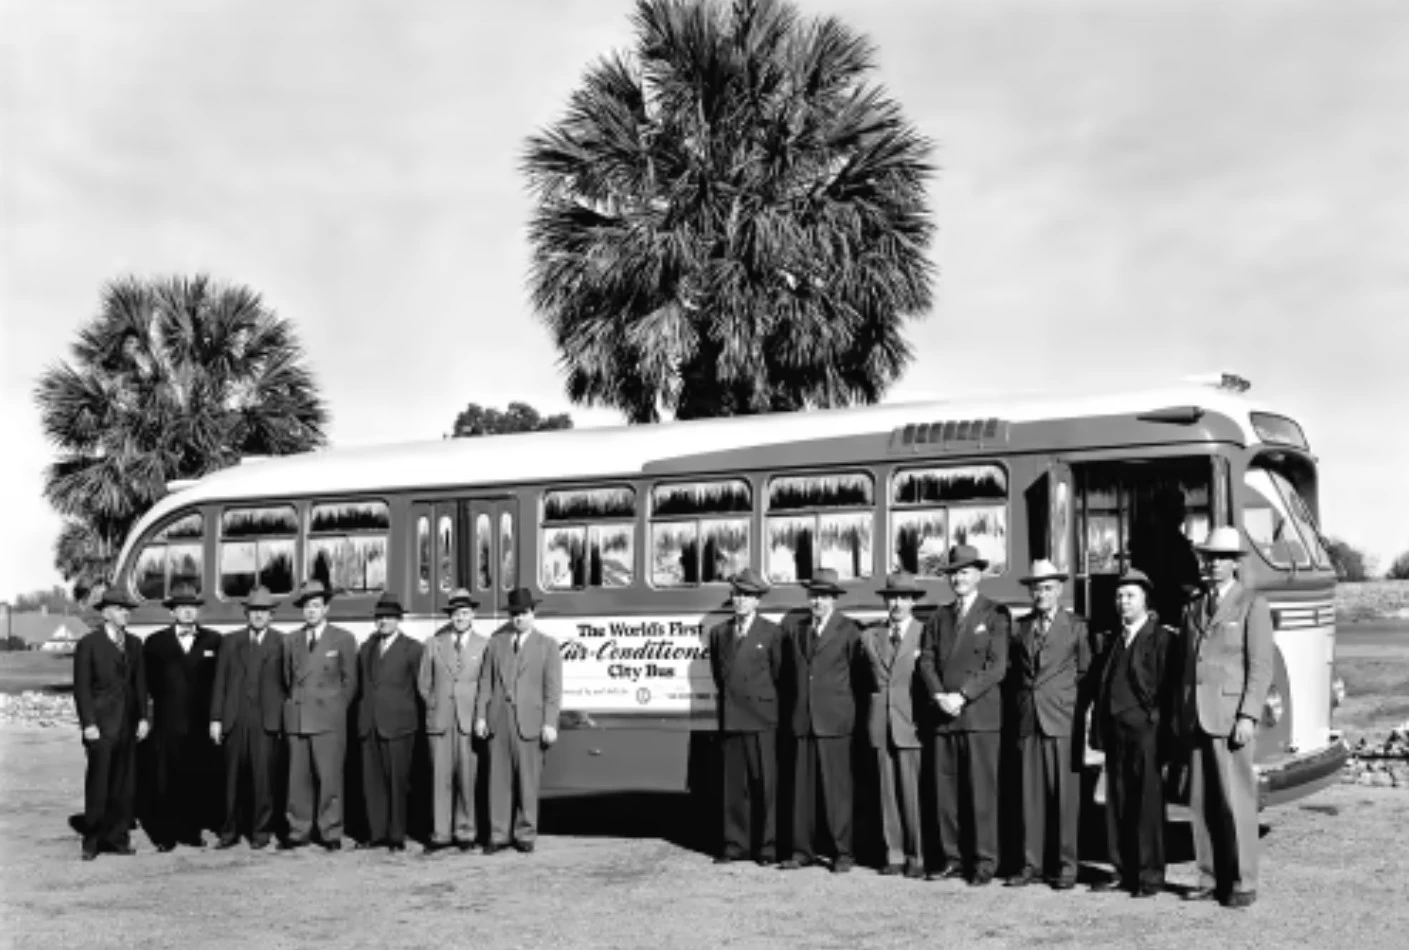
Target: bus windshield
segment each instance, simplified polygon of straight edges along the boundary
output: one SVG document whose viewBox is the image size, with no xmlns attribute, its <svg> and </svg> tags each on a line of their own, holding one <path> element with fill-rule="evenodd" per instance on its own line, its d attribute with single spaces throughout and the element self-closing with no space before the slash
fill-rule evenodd
<svg viewBox="0 0 1409 950">
<path fill-rule="evenodd" d="M 1315 498 L 1314 470 L 1309 463 L 1293 460 L 1282 461 L 1263 455 L 1251 463 L 1245 476 L 1245 485 L 1251 490 L 1244 511 L 1244 522 L 1248 536 L 1268 563 L 1280 568 L 1331 568 L 1331 563 L 1316 525 L 1309 498 Z"/>
</svg>

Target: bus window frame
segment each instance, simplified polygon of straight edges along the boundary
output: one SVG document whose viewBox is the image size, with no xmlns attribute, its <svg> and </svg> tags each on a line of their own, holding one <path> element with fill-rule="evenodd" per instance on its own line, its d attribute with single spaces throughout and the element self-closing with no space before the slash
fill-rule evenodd
<svg viewBox="0 0 1409 950">
<path fill-rule="evenodd" d="M 290 591 L 272 592 L 275 597 L 289 597 L 296 591 L 303 575 L 302 569 L 305 562 L 304 540 L 305 536 L 304 528 L 306 513 L 299 501 L 291 499 L 263 500 L 256 501 L 243 501 L 221 503 L 216 509 L 218 530 L 213 538 L 214 558 L 211 589 L 215 600 L 224 603 L 242 604 L 248 595 L 227 595 L 223 588 L 221 566 L 224 539 L 224 517 L 228 512 L 258 508 L 293 508 L 295 524 L 293 559 L 293 587 Z M 239 541 L 250 540 L 256 542 L 267 539 L 263 536 L 251 538 L 231 539 Z M 260 583 L 256 572 L 256 587 Z"/>
<path fill-rule="evenodd" d="M 921 510 L 930 510 L 942 506 L 946 514 L 945 534 L 946 538 L 945 553 L 953 546 L 948 515 L 951 506 L 948 502 L 918 503 L 897 508 L 893 498 L 895 479 L 905 472 L 954 468 L 974 468 L 988 465 L 1000 469 L 1004 476 L 1004 496 L 1001 503 L 1004 513 L 1004 569 L 995 573 L 985 569 L 982 575 L 984 581 L 996 580 L 1010 574 L 1014 570 L 1012 544 L 1014 505 L 1013 470 L 1008 461 L 1001 457 L 985 456 L 957 458 L 936 457 L 893 464 L 885 474 L 885 563 L 887 571 L 901 569 L 893 559 L 895 554 L 893 534 L 896 528 L 896 513 Z M 918 573 L 914 575 L 917 581 L 939 584 L 946 583 L 947 575 L 933 576 Z M 971 501 L 958 503 L 952 507 L 995 507 Z"/>
<path fill-rule="evenodd" d="M 642 557 L 646 568 L 643 573 L 644 585 L 647 589 L 664 594 L 720 588 L 731 585 L 729 578 L 668 585 L 657 584 L 650 566 L 654 561 L 654 529 L 655 524 L 692 523 L 698 526 L 701 521 L 729 519 L 747 521 L 749 533 L 746 566 L 753 566 L 761 547 L 759 543 L 759 487 L 753 473 L 745 472 L 729 473 L 705 472 L 696 477 L 676 477 L 645 482 L 646 510 L 640 515 L 643 519 L 640 543 L 643 549 Z M 747 510 L 740 511 L 656 516 L 654 509 L 654 493 L 657 488 L 696 484 L 738 482 L 747 488 L 750 504 Z M 702 557 L 702 552 L 697 552 L 697 557 Z M 764 484 L 769 476 L 764 475 Z"/>
<path fill-rule="evenodd" d="M 350 496 L 310 496 L 304 499 L 300 537 L 300 551 L 305 578 L 310 578 L 316 561 L 310 550 L 315 537 L 312 527 L 314 509 L 319 506 L 338 505 L 378 502 L 386 507 L 387 526 L 382 536 L 385 542 L 384 556 L 386 563 L 384 582 L 380 589 L 347 589 L 336 586 L 330 570 L 329 584 L 337 598 L 344 600 L 363 601 L 379 597 L 385 591 L 396 590 L 392 567 L 394 542 L 396 526 L 395 509 L 395 496 L 389 497 L 381 493 L 374 495 Z M 355 532 L 359 536 L 373 536 L 371 531 Z M 317 537 L 338 537 L 337 533 L 329 532 Z M 342 536 L 347 537 L 349 532 L 343 531 Z"/>
<path fill-rule="evenodd" d="M 141 593 L 136 576 L 145 549 L 156 543 L 154 539 L 172 526 L 194 515 L 198 515 L 202 518 L 199 545 L 201 552 L 200 588 L 198 592 L 202 596 L 212 587 L 210 574 L 213 561 L 211 535 L 206 529 L 210 519 L 209 505 L 197 504 L 179 509 L 153 527 L 131 546 L 132 554 L 130 561 L 123 572 L 123 586 L 140 605 L 153 604 L 159 605 L 171 594 L 171 577 L 170 564 L 164 551 L 164 571 L 163 592 L 160 598 L 148 598 Z M 170 541 L 162 541 L 163 546 L 169 548 Z"/>
<path fill-rule="evenodd" d="M 871 480 L 872 501 L 869 507 L 871 518 L 871 548 L 867 574 L 839 580 L 840 585 L 862 587 L 874 583 L 878 576 L 877 539 L 885 540 L 877 531 L 888 529 L 887 520 L 882 514 L 885 506 L 876 499 L 877 490 L 889 484 L 881 465 L 856 462 L 827 467 L 811 467 L 800 469 L 778 468 L 756 472 L 754 506 L 757 514 L 758 550 L 757 569 L 771 586 L 804 588 L 809 579 L 777 580 L 770 574 L 768 557 L 771 550 L 771 536 L 769 532 L 769 519 L 775 516 L 768 503 L 772 480 L 780 478 L 801 478 L 864 474 Z M 862 506 L 823 508 L 814 506 L 808 508 L 786 509 L 778 513 L 776 517 L 819 516 L 825 512 L 859 512 L 865 510 Z M 814 572 L 822 569 L 819 556 L 813 568 Z M 820 538 L 814 538 L 814 544 L 820 545 Z"/>
<path fill-rule="evenodd" d="M 616 478 L 600 482 L 584 482 L 554 483 L 535 486 L 534 567 L 533 589 L 547 596 L 593 596 L 600 592 L 608 594 L 637 590 L 642 587 L 644 533 L 642 503 L 643 483 L 638 480 Z M 546 562 L 544 543 L 544 529 L 550 525 L 545 520 L 547 496 L 551 493 L 579 492 L 624 487 L 632 492 L 633 512 L 629 519 L 625 517 L 586 519 L 551 523 L 553 527 L 586 529 L 585 540 L 590 538 L 590 528 L 594 525 L 631 525 L 631 557 L 632 576 L 628 584 L 615 586 L 586 584 L 582 586 L 552 587 L 545 586 L 543 573 Z M 520 524 L 515 558 L 519 560 L 523 532 Z M 523 586 L 521 559 L 515 570 L 519 575 L 519 586 Z M 498 556 L 497 545 L 491 556 Z"/>
</svg>

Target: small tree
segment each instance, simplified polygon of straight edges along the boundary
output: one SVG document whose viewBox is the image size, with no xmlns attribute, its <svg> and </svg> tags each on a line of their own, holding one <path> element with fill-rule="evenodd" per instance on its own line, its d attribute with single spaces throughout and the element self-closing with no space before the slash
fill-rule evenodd
<svg viewBox="0 0 1409 950">
<path fill-rule="evenodd" d="M 522 402 L 510 402 L 505 412 L 471 402 L 456 418 L 452 434 L 455 438 L 568 429 L 573 428 L 573 420 L 565 413 L 545 417 L 530 405 Z"/>
<path fill-rule="evenodd" d="M 1348 543 L 1338 538 L 1326 538 L 1327 548 L 1339 580 L 1346 582 L 1360 582 L 1368 579 L 1368 571 L 1365 554 Z"/>
<path fill-rule="evenodd" d="M 1409 551 L 1405 551 L 1395 558 L 1395 559 L 1386 573 L 1386 579 L 1391 580 L 1409 580 Z"/>
</svg>

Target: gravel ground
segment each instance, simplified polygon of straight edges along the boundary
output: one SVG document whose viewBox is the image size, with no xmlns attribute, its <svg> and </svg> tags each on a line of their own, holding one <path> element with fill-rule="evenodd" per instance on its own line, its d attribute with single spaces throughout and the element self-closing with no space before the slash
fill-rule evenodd
<svg viewBox="0 0 1409 950">
<path fill-rule="evenodd" d="M 648 948 L 729 947 L 905 947 L 938 944 L 973 949 L 1046 946 L 1179 948 L 1400 947 L 1409 928 L 1409 795 L 1395 789 L 1342 785 L 1268 815 L 1261 902 L 1245 912 L 1182 903 L 1172 894 L 1150 901 L 1076 891 L 985 889 L 883 878 L 865 869 L 844 877 L 811 870 L 789 874 L 742 864 L 716 868 L 705 856 L 670 842 L 685 836 L 609 837 L 576 821 L 569 829 L 549 811 L 539 851 L 531 857 L 299 852 L 191 851 L 159 856 L 139 833 L 137 857 L 78 861 L 79 844 L 66 819 L 81 806 L 82 752 L 75 735 L 66 729 L 7 724 L 0 731 L 0 945 L 24 948 L 143 947 L 495 947 Z M 1185 861 L 1170 868 L 1172 884 L 1191 885 L 1194 869 Z"/>
</svg>

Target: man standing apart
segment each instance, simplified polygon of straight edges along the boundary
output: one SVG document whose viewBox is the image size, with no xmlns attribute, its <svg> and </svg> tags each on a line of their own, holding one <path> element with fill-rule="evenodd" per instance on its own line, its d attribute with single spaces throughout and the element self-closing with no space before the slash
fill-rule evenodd
<svg viewBox="0 0 1409 950">
<path fill-rule="evenodd" d="M 1057 872 L 1047 878 L 1056 890 L 1072 889 L 1077 873 L 1080 802 L 1080 768 L 1084 758 L 1085 732 L 1077 718 L 1078 699 L 1090 667 L 1091 653 L 1085 621 L 1060 605 L 1066 573 L 1058 571 L 1049 560 L 1037 560 L 1021 582 L 1029 588 L 1034 609 L 1018 622 L 1010 651 L 1010 667 L 1013 685 L 1015 726 L 1021 765 L 1024 865 L 1020 874 L 1008 880 L 1007 886 L 1026 886 L 1044 878 L 1048 849 L 1058 857 Z"/>
<path fill-rule="evenodd" d="M 384 592 L 373 609 L 377 632 L 363 644 L 359 657 L 361 696 L 358 706 L 358 733 L 361 744 L 363 788 L 369 833 L 367 841 L 358 843 L 358 849 L 385 844 L 391 852 L 405 851 L 406 805 L 410 789 L 411 763 L 419 720 L 417 684 L 423 649 L 421 643 L 400 633 L 399 623 L 405 612 L 395 594 Z"/>
<path fill-rule="evenodd" d="M 933 753 L 940 843 L 945 864 L 929 874 L 931 879 L 959 878 L 967 874 L 971 886 L 990 884 L 997 866 L 998 840 L 997 806 L 1002 717 L 1001 684 L 1008 662 L 1009 616 L 1003 607 L 978 592 L 980 581 L 988 563 L 972 545 L 953 546 L 941 568 L 947 575 L 956 600 L 936 610 L 923 629 L 920 668 L 927 693 L 934 705 L 931 711 Z M 961 816 L 972 816 L 972 829 L 961 829 Z"/>
<path fill-rule="evenodd" d="M 1239 561 L 1247 553 L 1236 527 L 1218 527 L 1198 547 L 1212 586 L 1186 609 L 1183 620 L 1183 675 L 1180 687 L 1180 729 L 1190 752 L 1190 800 L 1200 886 L 1185 897 L 1191 900 L 1217 898 L 1227 908 L 1245 908 L 1255 901 L 1258 876 L 1258 789 L 1254 766 L 1256 729 L 1273 675 L 1275 656 L 1270 609 L 1263 598 L 1242 586 L 1237 577 Z"/>
<path fill-rule="evenodd" d="M 476 700 L 476 735 L 489 739 L 491 840 L 484 852 L 492 855 L 511 844 L 522 853 L 533 852 L 536 840 L 540 781 L 545 749 L 556 741 L 562 693 L 562 662 L 557 642 L 534 627 L 534 611 L 538 602 L 527 588 L 512 589 L 507 602 L 512 627 L 493 636 L 482 667 Z"/>
<path fill-rule="evenodd" d="M 451 621 L 439 629 L 424 649 L 418 673 L 418 690 L 425 704 L 426 729 L 428 735 L 433 776 L 433 834 L 425 852 L 431 853 L 454 844 L 463 853 L 477 847 L 476 794 L 478 759 L 473 732 L 480 670 L 490 639 L 473 631 L 474 611 L 479 605 L 467 589 L 459 588 L 452 593 L 446 606 Z"/>
<path fill-rule="evenodd" d="M 288 839 L 279 846 L 283 851 L 308 845 L 315 826 L 322 845 L 330 851 L 341 849 L 344 800 L 343 792 L 348 708 L 357 693 L 357 642 L 351 633 L 326 621 L 331 594 L 320 580 L 309 580 L 302 587 L 293 602 L 303 610 L 305 625 L 286 638 L 284 656 L 285 701 L 283 723 L 288 745 L 289 782 L 287 811 Z"/>
<path fill-rule="evenodd" d="M 135 744 L 148 736 L 147 695 L 141 640 L 126 632 L 128 616 L 136 604 L 126 593 L 109 588 L 96 605 L 104 621 L 78 641 L 74 655 L 74 696 L 86 756 L 83 861 L 94 860 L 101 848 L 120 855 L 135 854 L 130 842 L 135 784 Z"/>
<path fill-rule="evenodd" d="M 868 629 L 863 640 L 871 666 L 873 691 L 870 697 L 866 731 L 868 743 L 875 751 L 880 779 L 879 793 L 886 858 L 881 874 L 924 878 L 920 799 L 921 742 L 916 726 L 917 714 L 925 701 L 923 683 L 916 674 L 923 626 L 912 617 L 915 603 L 925 595 L 912 574 L 901 572 L 890 574 L 880 594 L 887 608 L 887 620 Z"/>
<path fill-rule="evenodd" d="M 731 579 L 734 617 L 710 629 L 708 639 L 711 670 L 717 692 L 716 705 L 722 764 L 723 844 L 715 863 L 743 860 L 751 855 L 760 866 L 776 861 L 777 730 L 779 723 L 778 683 L 783 668 L 783 638 L 779 626 L 757 614 L 760 598 L 769 590 L 767 583 L 753 569 L 747 568 Z"/>
<path fill-rule="evenodd" d="M 199 608 L 205 603 L 191 584 L 178 584 L 163 603 L 174 615 L 174 624 L 153 633 L 143 644 L 144 661 L 153 710 L 152 724 L 155 758 L 154 794 L 151 818 L 144 818 L 158 851 L 167 853 L 178 843 L 194 847 L 205 847 L 203 828 L 212 789 L 208 780 L 216 760 L 210 736 L 211 710 L 218 654 L 222 640 L 220 633 L 197 624 Z"/>
<path fill-rule="evenodd" d="M 267 587 L 256 586 L 244 603 L 247 625 L 223 638 L 216 665 L 215 685 L 212 696 L 210 733 L 212 741 L 223 745 L 225 769 L 225 817 L 217 847 L 226 849 L 238 843 L 244 811 L 249 811 L 250 846 L 258 850 L 268 845 L 273 831 L 275 782 L 278 774 L 279 737 L 284 696 L 283 671 L 283 635 L 269 626 L 276 602 Z"/>
</svg>

